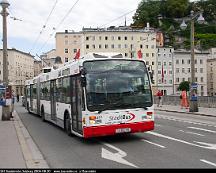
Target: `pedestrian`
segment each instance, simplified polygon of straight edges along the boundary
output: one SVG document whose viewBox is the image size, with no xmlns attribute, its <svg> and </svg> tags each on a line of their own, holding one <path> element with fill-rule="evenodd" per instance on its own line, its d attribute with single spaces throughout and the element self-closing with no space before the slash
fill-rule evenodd
<svg viewBox="0 0 216 173">
<path fill-rule="evenodd" d="M 158 90 L 157 94 L 158 100 L 158 104 L 157 105 L 158 107 L 162 107 L 162 97 L 163 95 L 161 90 Z"/>
<path fill-rule="evenodd" d="M 19 102 L 19 94 L 17 92 L 17 102 Z"/>
<path fill-rule="evenodd" d="M 181 109 L 185 108 L 188 109 L 189 108 L 189 104 L 187 96 L 187 92 L 184 90 L 183 90 L 180 96 L 181 102 L 180 101 Z"/>
</svg>

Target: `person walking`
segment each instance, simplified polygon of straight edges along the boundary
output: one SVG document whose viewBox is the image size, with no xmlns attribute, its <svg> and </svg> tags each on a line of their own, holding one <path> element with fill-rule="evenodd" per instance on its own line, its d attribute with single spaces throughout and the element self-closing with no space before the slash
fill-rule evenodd
<svg viewBox="0 0 216 173">
<path fill-rule="evenodd" d="M 162 97 L 163 95 L 161 90 L 158 90 L 157 94 L 158 100 L 158 104 L 157 105 L 158 107 L 162 107 L 162 102 L 161 104 L 162 100 Z"/>
<path fill-rule="evenodd" d="M 181 109 L 185 108 L 188 109 L 189 108 L 189 104 L 187 96 L 187 92 L 184 90 L 183 90 L 180 96 L 181 102 L 180 101 Z"/>
</svg>

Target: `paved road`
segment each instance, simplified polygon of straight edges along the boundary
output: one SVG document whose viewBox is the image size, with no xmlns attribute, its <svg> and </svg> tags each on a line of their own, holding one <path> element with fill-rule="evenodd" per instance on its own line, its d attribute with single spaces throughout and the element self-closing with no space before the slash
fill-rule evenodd
<svg viewBox="0 0 216 173">
<path fill-rule="evenodd" d="M 95 139 L 85 140 L 78 137 L 70 137 L 65 134 L 63 130 L 49 123 L 42 122 L 40 118 L 34 115 L 28 114 L 24 108 L 18 105 L 16 109 L 19 114 L 21 119 L 51 168 L 216 168 L 216 118 L 212 117 L 205 117 L 172 113 L 160 112 L 156 112 L 156 127 L 154 131 L 140 134 L 131 134 L 119 136 L 98 138 Z"/>
</svg>

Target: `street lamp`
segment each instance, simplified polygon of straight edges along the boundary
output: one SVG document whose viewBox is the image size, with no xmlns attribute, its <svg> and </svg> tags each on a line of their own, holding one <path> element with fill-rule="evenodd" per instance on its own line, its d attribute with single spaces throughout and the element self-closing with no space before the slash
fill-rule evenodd
<svg viewBox="0 0 216 173">
<path fill-rule="evenodd" d="M 0 4 L 2 7 L 2 12 L 0 13 L 3 17 L 3 83 L 6 89 L 7 89 L 8 85 L 8 68 L 7 45 L 7 16 L 10 14 L 7 11 L 7 9 L 9 6 L 10 5 L 8 1 L 6 0 L 2 0 L 0 3 Z M 10 120 L 10 114 L 9 107 L 7 106 L 3 106 L 2 113 L 2 120 Z"/>
<path fill-rule="evenodd" d="M 189 19 L 191 23 L 191 80 L 190 97 L 190 112 L 198 112 L 198 106 L 197 89 L 197 85 L 195 79 L 195 59 L 194 42 L 194 26 L 195 20 L 198 16 L 198 18 L 197 22 L 200 24 L 203 24 L 205 21 L 204 17 L 202 16 L 202 12 L 196 13 L 195 15 L 194 11 L 191 11 L 190 19 Z M 187 26 L 184 20 L 180 26 L 181 29 L 184 30 L 188 27 Z"/>
</svg>

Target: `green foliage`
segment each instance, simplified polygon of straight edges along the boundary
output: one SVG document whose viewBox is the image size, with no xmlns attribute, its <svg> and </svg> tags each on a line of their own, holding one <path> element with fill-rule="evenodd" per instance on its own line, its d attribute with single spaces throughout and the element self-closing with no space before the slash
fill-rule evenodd
<svg viewBox="0 0 216 173">
<path fill-rule="evenodd" d="M 190 89 L 190 82 L 186 81 L 182 82 L 181 82 L 178 88 L 179 91 L 185 91 L 183 90 L 189 91 Z"/>
<path fill-rule="evenodd" d="M 134 23 L 131 25 L 140 26 L 146 26 L 146 23 L 149 22 L 151 27 L 159 28 L 162 31 L 171 39 L 169 44 L 177 48 L 180 46 L 175 43 L 175 36 L 179 36 L 187 39 L 184 43 L 185 48 L 190 49 L 190 26 L 188 22 L 188 28 L 184 31 L 180 31 L 180 23 L 175 20 L 177 18 L 182 18 L 190 15 L 190 11 L 193 10 L 195 13 L 199 11 L 203 10 L 203 15 L 207 23 L 204 25 L 200 25 L 195 22 L 195 47 L 197 43 L 201 49 L 208 49 L 212 47 L 216 47 L 215 35 L 216 31 L 216 0 L 203 0 L 191 2 L 188 0 L 142 0 L 138 7 L 138 8 L 134 16 L 133 15 Z M 161 19 L 160 26 L 159 25 L 158 15 L 162 15 L 163 18 Z"/>
</svg>

